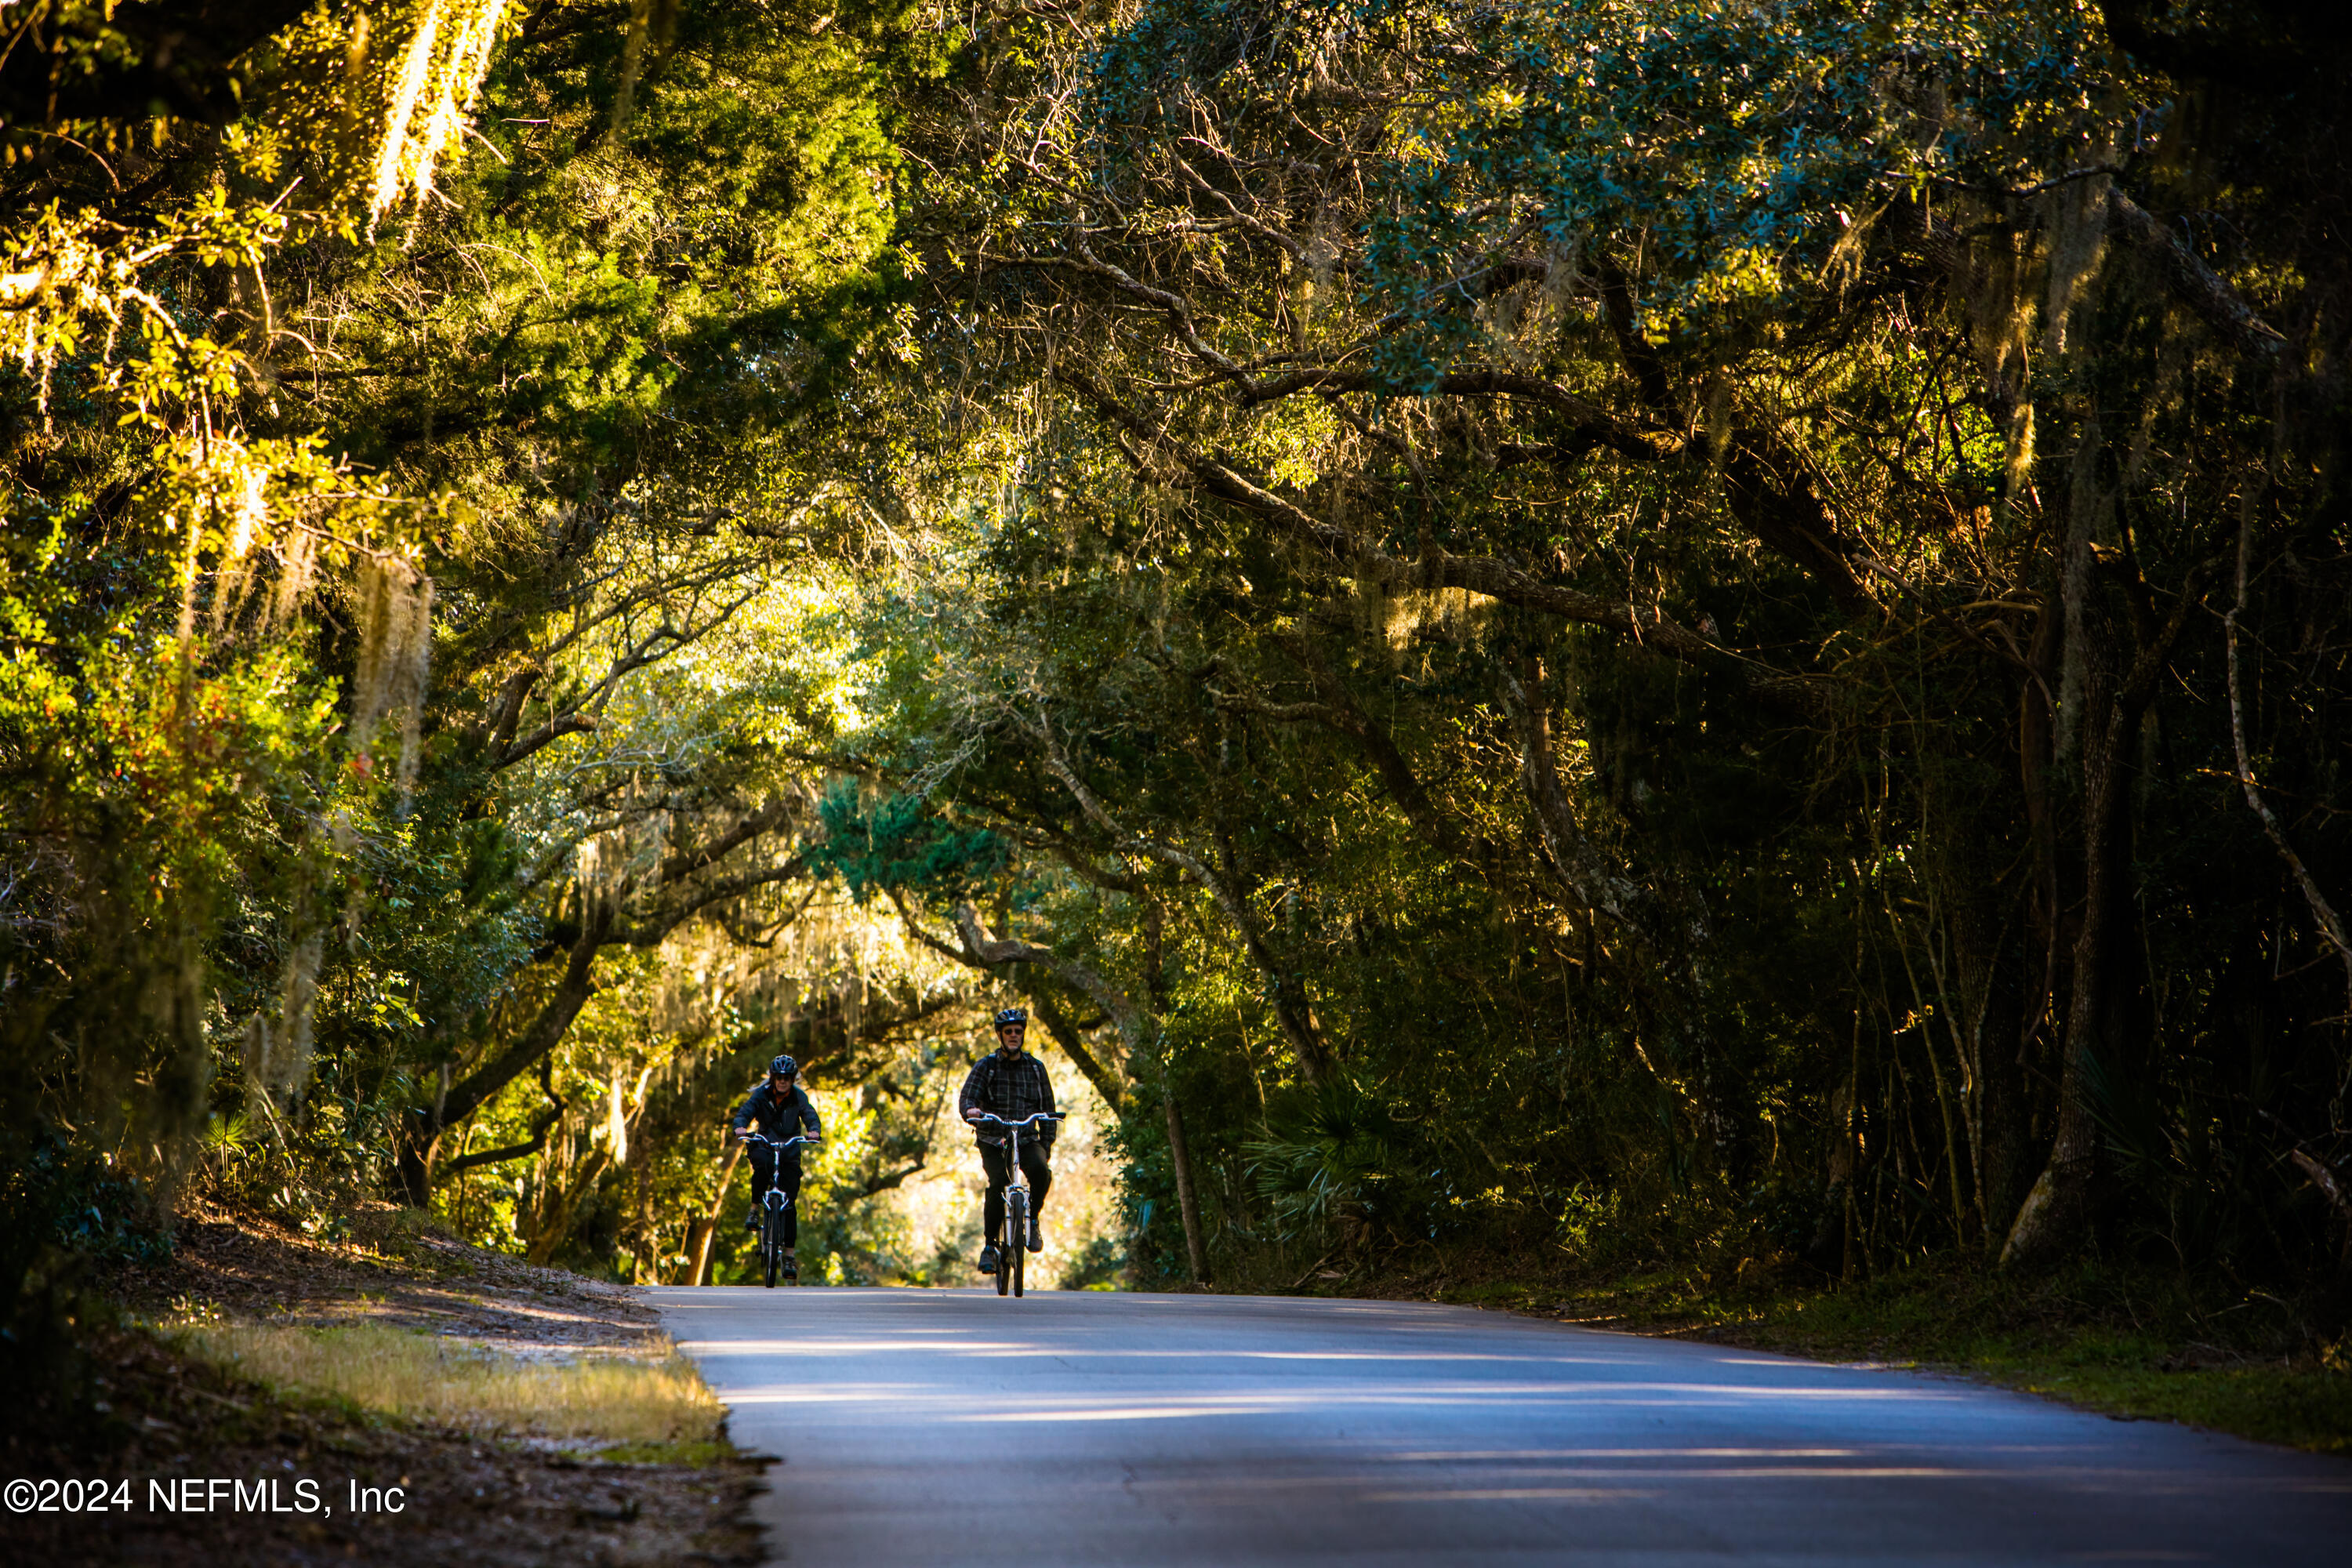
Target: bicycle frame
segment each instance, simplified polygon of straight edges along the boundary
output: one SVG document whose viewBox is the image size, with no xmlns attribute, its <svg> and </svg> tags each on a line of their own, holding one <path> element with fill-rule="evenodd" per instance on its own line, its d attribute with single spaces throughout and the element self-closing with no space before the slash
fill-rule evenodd
<svg viewBox="0 0 2352 1568">
<path fill-rule="evenodd" d="M 768 1190 L 760 1196 L 762 1212 L 760 1243 L 760 1254 L 765 1288 L 774 1288 L 782 1269 L 782 1230 L 783 1216 L 793 1206 L 794 1197 L 784 1192 L 781 1183 L 782 1153 L 803 1144 L 814 1145 L 822 1140 L 799 1133 L 789 1139 L 776 1139 L 759 1132 L 748 1132 L 742 1142 L 765 1143 L 777 1152 L 771 1163 Z M 799 1278 L 796 1266 L 786 1278 L 796 1287 Z"/>
<path fill-rule="evenodd" d="M 1064 1120 L 1060 1113 L 1041 1111 L 1013 1121 L 985 1111 L 972 1120 L 974 1125 L 992 1124 L 1008 1131 L 1009 1177 L 1004 1193 L 1004 1235 L 999 1238 L 998 1265 L 995 1276 L 998 1294 L 1022 1297 L 1024 1288 L 1026 1241 L 1030 1215 L 1030 1189 L 1020 1161 L 1021 1131 L 1039 1123 L 1055 1123 Z"/>
</svg>

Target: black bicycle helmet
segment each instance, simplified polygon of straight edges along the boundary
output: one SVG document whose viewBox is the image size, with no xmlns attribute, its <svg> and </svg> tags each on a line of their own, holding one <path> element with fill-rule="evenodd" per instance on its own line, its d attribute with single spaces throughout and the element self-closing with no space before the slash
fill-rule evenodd
<svg viewBox="0 0 2352 1568">
<path fill-rule="evenodd" d="M 993 1018 L 994 1026 L 1000 1028 L 1014 1025 L 1025 1026 L 1028 1016 L 1026 1010 L 1020 1007 L 1006 1007 L 997 1012 Z"/>
<path fill-rule="evenodd" d="M 796 1075 L 798 1068 L 797 1061 L 791 1055 L 779 1055 L 768 1065 L 770 1077 L 792 1077 Z"/>
</svg>

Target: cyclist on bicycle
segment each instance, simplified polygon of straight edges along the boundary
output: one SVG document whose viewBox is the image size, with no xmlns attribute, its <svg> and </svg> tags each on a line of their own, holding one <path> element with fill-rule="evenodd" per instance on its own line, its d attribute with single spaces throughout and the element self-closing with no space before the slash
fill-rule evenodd
<svg viewBox="0 0 2352 1568">
<path fill-rule="evenodd" d="M 999 1049 L 982 1058 L 971 1069 L 960 1093 L 959 1111 L 969 1121 L 987 1113 L 1014 1121 L 1055 1109 L 1052 1089 L 1042 1061 L 1024 1049 L 1026 1010 L 1011 1006 L 993 1015 Z M 976 1134 L 988 1184 L 984 1206 L 985 1246 L 977 1266 L 982 1273 L 997 1270 L 999 1239 L 1004 1218 L 1004 1190 L 1010 1180 L 1012 1164 L 1005 1132 L 979 1123 Z M 1044 1121 L 1023 1132 L 1019 1160 L 1032 1189 L 1028 1237 L 1010 1241 L 1038 1252 L 1043 1245 L 1038 1215 L 1053 1181 L 1048 1156 L 1056 1124 Z"/>
<path fill-rule="evenodd" d="M 802 1128 L 812 1141 L 821 1136 L 820 1120 L 805 1091 L 796 1082 L 798 1068 L 793 1057 L 780 1054 L 770 1062 L 768 1077 L 732 1114 L 732 1129 L 739 1141 L 750 1141 L 753 1128 L 769 1138 L 786 1139 Z M 796 1200 L 802 1179 L 800 1147 L 780 1150 L 767 1143 L 751 1142 L 749 1149 L 754 1177 L 745 1229 L 758 1230 L 772 1168 L 780 1158 L 779 1182 L 787 1197 Z M 797 1201 L 785 1209 L 782 1239 L 785 1270 L 796 1274 Z"/>
</svg>

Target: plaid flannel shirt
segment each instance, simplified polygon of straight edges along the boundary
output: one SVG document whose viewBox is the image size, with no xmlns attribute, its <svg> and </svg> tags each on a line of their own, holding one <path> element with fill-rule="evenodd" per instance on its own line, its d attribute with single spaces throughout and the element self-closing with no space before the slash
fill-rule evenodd
<svg viewBox="0 0 2352 1568">
<path fill-rule="evenodd" d="M 960 1114 L 979 1110 L 1016 1121 L 1040 1111 L 1055 1110 L 1053 1090 L 1041 1059 L 1029 1052 L 1008 1060 L 993 1049 L 973 1065 L 961 1089 L 959 1100 Z M 1034 1138 L 1041 1146 L 1050 1146 L 1056 1128 L 1048 1122 L 1024 1131 L 1024 1144 Z M 1003 1130 L 985 1126 L 974 1129 L 981 1142 L 1002 1146 L 1007 1140 Z"/>
</svg>

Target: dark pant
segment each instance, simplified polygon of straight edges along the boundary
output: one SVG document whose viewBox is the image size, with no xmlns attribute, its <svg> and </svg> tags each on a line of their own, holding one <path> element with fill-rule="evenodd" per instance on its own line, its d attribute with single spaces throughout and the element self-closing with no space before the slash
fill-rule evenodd
<svg viewBox="0 0 2352 1568">
<path fill-rule="evenodd" d="M 992 1245 L 998 1241 L 1004 1219 L 1004 1190 L 1012 1176 L 1008 1146 L 982 1142 L 979 1147 L 988 1184 L 984 1205 L 984 1226 L 987 1241 Z M 1030 1214 L 1039 1214 L 1053 1181 L 1045 1148 L 1040 1143 L 1024 1140 L 1021 1149 L 1021 1167 L 1031 1187 Z"/>
<path fill-rule="evenodd" d="M 748 1149 L 753 1173 L 751 1210 L 755 1218 L 764 1211 L 766 1195 L 770 1186 L 771 1172 L 779 1163 L 779 1152 L 768 1145 L 753 1143 Z M 787 1198 L 796 1200 L 802 1180 L 801 1163 L 797 1148 L 782 1153 L 779 1184 Z M 797 1245 L 797 1205 L 795 1201 L 784 1209 L 782 1229 L 782 1242 L 787 1248 Z"/>
</svg>

